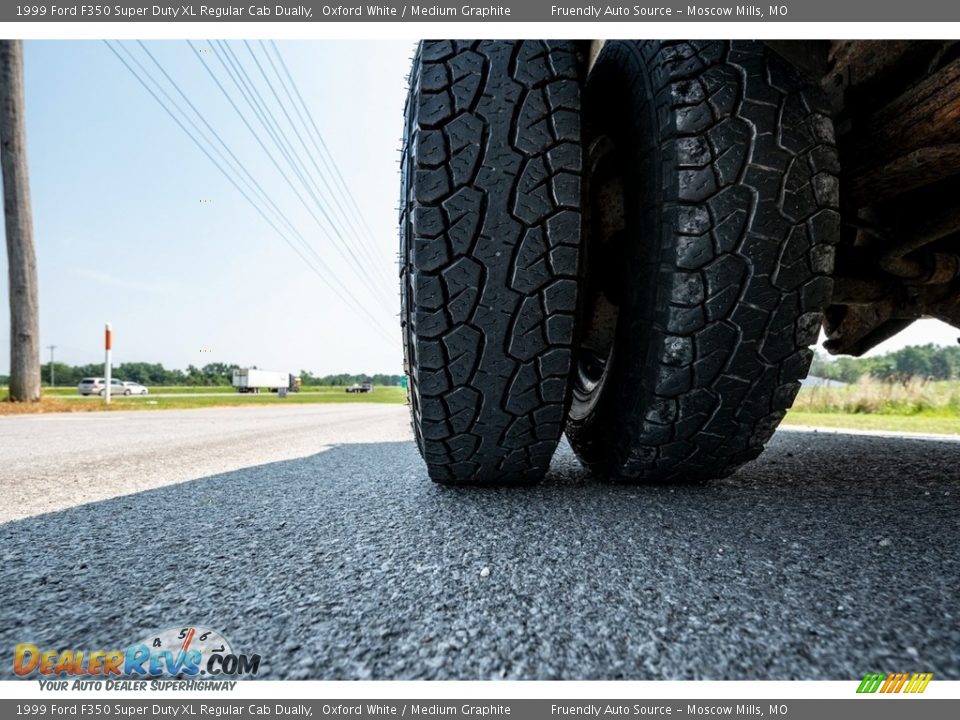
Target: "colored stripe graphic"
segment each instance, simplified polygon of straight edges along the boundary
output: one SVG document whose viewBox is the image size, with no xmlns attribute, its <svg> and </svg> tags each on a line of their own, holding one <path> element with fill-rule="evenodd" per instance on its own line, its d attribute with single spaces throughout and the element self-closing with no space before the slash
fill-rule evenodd
<svg viewBox="0 0 960 720">
<path fill-rule="evenodd" d="M 923 693 L 933 676 L 933 673 L 890 673 L 885 676 L 880 673 L 867 672 L 864 676 L 856 691 L 858 693 L 883 693 L 887 694 L 896 693 Z"/>
<path fill-rule="evenodd" d="M 865 675 L 861 683 L 856 692 L 859 693 L 875 693 L 879 687 L 882 681 L 884 676 L 879 673 L 872 673 L 868 672 Z"/>
<path fill-rule="evenodd" d="M 922 693 L 932 678 L 932 673 L 915 673 L 904 692 L 911 693 Z"/>
</svg>

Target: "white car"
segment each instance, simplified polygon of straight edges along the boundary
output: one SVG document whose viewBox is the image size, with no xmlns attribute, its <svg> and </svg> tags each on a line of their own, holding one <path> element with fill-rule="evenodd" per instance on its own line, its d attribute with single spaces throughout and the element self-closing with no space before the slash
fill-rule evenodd
<svg viewBox="0 0 960 720">
<path fill-rule="evenodd" d="M 144 386 L 135 382 L 123 381 L 116 379 L 111 379 L 111 396 L 118 396 L 144 395 L 148 394 L 148 389 Z M 105 393 L 106 383 L 105 378 L 99 377 L 85 378 L 78 384 L 78 392 L 82 395 L 87 396 L 95 394 L 103 396 Z"/>
<path fill-rule="evenodd" d="M 105 388 L 105 379 L 101 377 L 90 377 L 86 378 L 83 378 L 78 385 L 78 392 L 82 395 L 86 396 L 100 393 Z"/>
<path fill-rule="evenodd" d="M 147 387 L 138 383 L 130 381 L 124 381 L 122 384 L 124 388 L 123 395 L 146 395 L 150 392 Z"/>
<path fill-rule="evenodd" d="M 127 395 L 132 394 L 124 385 L 123 381 L 116 379 L 111 379 L 110 383 L 111 393 L 112 396 Z M 105 389 L 106 387 L 105 382 L 98 392 L 101 396 L 105 395 Z"/>
</svg>

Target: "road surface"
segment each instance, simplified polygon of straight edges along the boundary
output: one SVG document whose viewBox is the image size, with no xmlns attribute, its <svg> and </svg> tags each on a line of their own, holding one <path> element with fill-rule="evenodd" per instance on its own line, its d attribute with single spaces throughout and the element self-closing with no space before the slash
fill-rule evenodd
<svg viewBox="0 0 960 720">
<path fill-rule="evenodd" d="M 925 671 L 960 680 L 960 486 L 960 443 L 780 431 L 763 457 L 726 480 L 698 486 L 612 486 L 587 475 L 563 447 L 546 482 L 525 490 L 454 490 L 431 485 L 409 437 L 404 407 L 350 405 L 227 409 L 0 419 L 4 513 L 21 518 L 0 525 L 0 648 L 28 640 L 49 648 L 115 648 L 140 640 L 151 631 L 192 623 L 221 630 L 242 652 L 262 654 L 262 678 L 858 679 L 867 671 Z M 89 446 L 90 427 L 104 443 L 103 456 Z M 45 512 L 34 495 L 46 493 L 55 512 Z"/>
<path fill-rule="evenodd" d="M 338 405 L 300 405 L 293 407 L 248 407 L 156 411 L 115 411 L 108 413 L 61 413 L 0 417 L 0 444 L 3 461 L 0 465 L 0 522 L 248 467 L 313 455 L 335 445 L 370 441 L 371 437 L 383 441 L 407 440 L 410 436 L 410 424 L 405 406 L 342 404 Z"/>
</svg>

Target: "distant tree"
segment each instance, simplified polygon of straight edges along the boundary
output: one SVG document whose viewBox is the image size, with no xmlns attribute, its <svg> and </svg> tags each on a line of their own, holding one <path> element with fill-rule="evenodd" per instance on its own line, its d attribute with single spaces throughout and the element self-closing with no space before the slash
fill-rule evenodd
<svg viewBox="0 0 960 720">
<path fill-rule="evenodd" d="M 949 355 L 945 353 L 935 353 L 930 356 L 930 378 L 937 380 L 950 380 L 953 376 L 953 370 Z"/>
<path fill-rule="evenodd" d="M 871 365 L 868 372 L 871 377 L 887 382 L 902 382 L 902 378 L 898 369 L 896 361 L 892 356 L 888 355 L 876 359 Z"/>
<path fill-rule="evenodd" d="M 895 366 L 901 379 L 916 377 L 926 378 L 930 376 L 931 370 L 930 357 L 933 346 L 911 346 L 900 349 L 893 354 Z"/>
<path fill-rule="evenodd" d="M 61 362 L 53 362 L 54 380 L 57 386 L 69 386 L 78 383 L 80 378 L 76 376 L 75 369 L 71 366 Z M 44 386 L 48 386 L 50 377 L 50 362 L 41 365 L 41 379 Z"/>
<path fill-rule="evenodd" d="M 204 379 L 203 385 L 220 386 L 229 385 L 232 383 L 233 373 L 239 366 L 222 363 L 211 363 L 206 365 L 201 369 L 201 373 Z"/>
<path fill-rule="evenodd" d="M 199 367 L 191 364 L 185 369 L 168 369 L 159 363 L 132 361 L 118 364 L 113 368 L 113 376 L 121 380 L 137 382 L 149 386 L 226 386 L 231 384 L 234 370 L 241 366 L 230 363 L 212 363 Z M 306 369 L 299 371 L 303 385 L 321 385 L 344 386 L 362 382 L 370 382 L 379 386 L 399 386 L 402 376 L 395 374 L 376 373 L 372 374 L 361 373 L 355 374 L 344 373 L 319 376 Z M 84 377 L 102 377 L 105 371 L 101 362 L 74 366 L 59 362 L 54 364 L 57 386 L 77 385 Z M 44 380 L 49 379 L 49 363 L 42 366 Z"/>
<path fill-rule="evenodd" d="M 865 375 L 887 382 L 905 383 L 912 378 L 920 378 L 938 380 L 948 380 L 960 377 L 960 346 L 942 347 L 931 344 L 917 346 L 909 346 L 882 355 L 866 358 L 843 357 L 831 360 L 817 352 L 811 367 L 811 374 L 821 377 L 852 383 Z"/>
</svg>

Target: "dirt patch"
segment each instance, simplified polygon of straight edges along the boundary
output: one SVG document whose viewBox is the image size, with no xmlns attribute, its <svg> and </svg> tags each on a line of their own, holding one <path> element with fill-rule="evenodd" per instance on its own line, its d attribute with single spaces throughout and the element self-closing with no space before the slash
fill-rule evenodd
<svg viewBox="0 0 960 720">
<path fill-rule="evenodd" d="M 57 412 L 80 412 L 101 411 L 105 409 L 101 403 L 90 403 L 64 400 L 52 397 L 45 397 L 37 402 L 12 402 L 5 396 L 0 399 L 0 416 L 12 415 L 35 414 Z"/>
</svg>

